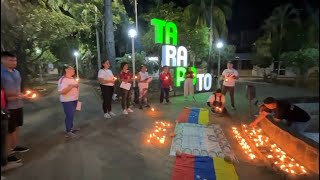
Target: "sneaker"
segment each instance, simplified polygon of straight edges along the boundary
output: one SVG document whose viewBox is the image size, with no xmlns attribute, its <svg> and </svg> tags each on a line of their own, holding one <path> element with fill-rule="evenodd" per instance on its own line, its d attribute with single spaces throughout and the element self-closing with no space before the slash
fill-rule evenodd
<svg viewBox="0 0 320 180">
<path fill-rule="evenodd" d="M 66 133 L 65 137 L 68 138 L 77 138 L 78 136 L 72 132 L 67 132 L 69 133 Z"/>
<path fill-rule="evenodd" d="M 123 110 L 123 114 L 127 115 L 128 113 L 128 111 L 127 110 Z"/>
<path fill-rule="evenodd" d="M 233 106 L 232 105 L 232 110 L 236 110 L 237 109 Z"/>
<path fill-rule="evenodd" d="M 76 131 L 80 131 L 80 128 L 76 127 L 73 127 L 71 131 L 73 133 L 78 132 Z"/>
<path fill-rule="evenodd" d="M 107 119 L 111 118 L 110 114 L 109 113 L 105 113 L 104 116 L 104 118 L 108 118 Z"/>
<path fill-rule="evenodd" d="M 109 113 L 110 116 L 116 116 L 116 114 L 111 111 Z"/>
<path fill-rule="evenodd" d="M 23 165 L 21 162 L 8 162 L 5 166 L 1 166 L 1 172 L 3 172 L 17 168 Z M 1 180 L 3 179 L 2 175 L 1 177 Z"/>
<path fill-rule="evenodd" d="M 135 112 L 130 108 L 129 108 L 126 110 L 130 113 Z"/>
<path fill-rule="evenodd" d="M 148 104 L 144 106 L 147 108 L 149 108 L 152 107 Z"/>
<path fill-rule="evenodd" d="M 11 151 L 14 153 L 18 152 L 21 153 L 28 152 L 30 149 L 29 148 L 21 147 L 18 146 L 16 147 Z"/>
<path fill-rule="evenodd" d="M 12 155 L 10 157 L 9 155 L 7 159 L 8 163 L 10 162 L 13 162 L 18 163 L 22 161 L 20 157 L 20 159 Z"/>
</svg>

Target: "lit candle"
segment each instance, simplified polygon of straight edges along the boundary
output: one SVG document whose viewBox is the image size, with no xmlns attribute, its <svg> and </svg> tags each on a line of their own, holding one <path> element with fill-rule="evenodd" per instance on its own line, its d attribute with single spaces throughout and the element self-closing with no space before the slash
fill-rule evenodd
<svg viewBox="0 0 320 180">
<path fill-rule="evenodd" d="M 79 82 L 79 78 L 76 78 L 76 81 Z"/>
<path fill-rule="evenodd" d="M 32 98 L 36 98 L 37 96 L 34 92 L 31 97 Z"/>
<path fill-rule="evenodd" d="M 166 76 L 165 79 L 168 80 L 168 76 Z"/>
<path fill-rule="evenodd" d="M 32 92 L 29 90 L 28 90 L 26 91 L 26 95 L 28 95 Z"/>
<path fill-rule="evenodd" d="M 147 142 L 150 143 L 150 140 L 148 138 Z"/>
<path fill-rule="evenodd" d="M 154 111 L 154 108 L 150 109 L 153 111 Z"/>
</svg>

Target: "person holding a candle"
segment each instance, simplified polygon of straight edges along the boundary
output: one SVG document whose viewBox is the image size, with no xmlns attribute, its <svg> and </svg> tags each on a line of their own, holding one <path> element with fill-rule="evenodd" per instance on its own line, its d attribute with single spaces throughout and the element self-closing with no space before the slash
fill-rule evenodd
<svg viewBox="0 0 320 180">
<path fill-rule="evenodd" d="M 194 86 L 193 84 L 194 74 L 191 70 L 191 66 L 188 66 L 187 71 L 185 75 L 184 90 L 185 101 L 186 100 L 188 100 L 188 95 L 192 96 L 192 97 L 195 102 L 194 91 Z"/>
<path fill-rule="evenodd" d="M 121 103 L 123 111 L 123 114 L 128 115 L 126 114 L 131 113 L 134 111 L 129 107 L 130 105 L 130 99 L 131 95 L 130 91 L 131 85 L 133 78 L 132 74 L 128 71 L 129 66 L 127 62 L 122 62 L 120 66 L 121 69 L 119 77 L 120 77 L 121 83 L 122 83 L 126 84 L 121 87 L 120 85 L 121 96 L 122 95 Z M 126 88 L 127 87 L 129 88 Z"/>
<path fill-rule="evenodd" d="M 29 148 L 18 146 L 20 128 L 23 124 L 23 99 L 28 98 L 25 94 L 22 93 L 21 88 L 21 82 L 22 80 L 19 71 L 15 69 L 17 66 L 17 59 L 15 55 L 6 51 L 1 53 L 1 85 L 4 91 L 5 95 L 5 99 L 7 100 L 6 104 L 6 108 L 10 115 L 8 122 L 8 136 L 7 140 L 10 145 L 11 152 L 20 152 L 20 153 L 29 151 Z M 19 162 L 22 160 L 12 155 L 8 156 L 8 161 Z"/>
<path fill-rule="evenodd" d="M 218 89 L 208 98 L 207 103 L 208 106 L 211 107 L 211 111 L 214 113 L 224 113 L 226 112 L 225 105 L 225 97 L 222 93 L 221 89 Z"/>
<path fill-rule="evenodd" d="M 58 91 L 60 95 L 59 99 L 63 106 L 64 111 L 66 116 L 65 119 L 66 134 L 65 137 L 68 138 L 74 138 L 78 136 L 74 133 L 80 129 L 76 129 L 73 124 L 74 116 L 76 109 L 78 101 L 79 95 L 79 87 L 78 82 L 74 77 L 75 73 L 75 69 L 71 66 L 67 65 L 64 65 L 62 73 L 62 77 L 58 80 Z"/>
<path fill-rule="evenodd" d="M 112 112 L 112 99 L 114 91 L 114 86 L 116 79 L 110 69 L 109 70 L 110 66 L 109 60 L 105 59 L 107 60 L 102 61 L 101 64 L 101 68 L 98 73 L 98 80 L 100 84 L 101 94 L 102 92 L 102 97 L 103 101 L 102 106 L 104 114 L 104 118 L 111 118 L 111 116 L 115 116 L 115 113 Z"/>
<path fill-rule="evenodd" d="M 169 73 L 169 68 L 168 66 L 164 66 L 163 68 L 163 72 L 160 73 L 160 78 L 159 76 L 161 90 L 160 99 L 160 104 L 162 104 L 165 98 L 167 104 L 170 103 L 169 98 L 169 92 L 171 88 L 172 90 L 172 77 L 170 71 Z"/>
<path fill-rule="evenodd" d="M 238 71 L 233 68 L 233 64 L 230 60 L 227 64 L 227 69 L 225 69 L 222 73 L 223 85 L 223 87 L 222 92 L 225 96 L 228 91 L 230 95 L 232 109 L 234 110 L 236 109 L 235 106 L 234 99 L 235 83 L 238 78 L 239 78 L 239 74 Z"/>
<path fill-rule="evenodd" d="M 285 120 L 285 122 L 288 126 L 290 130 L 296 132 L 303 133 L 310 124 L 310 118 L 309 114 L 302 109 L 297 106 L 292 104 L 289 102 L 285 100 L 277 100 L 272 97 L 268 97 L 263 101 L 263 105 L 260 106 L 259 110 L 259 114 L 257 118 L 250 124 L 250 126 L 255 127 L 258 123 L 264 119 L 269 115 L 273 115 L 273 120 L 277 122 L 280 122 L 281 120 Z"/>
<path fill-rule="evenodd" d="M 143 109 L 143 103 L 145 103 L 145 107 L 150 107 L 147 100 L 149 99 L 147 97 L 149 84 L 151 81 L 151 77 L 149 77 L 146 66 L 142 65 L 141 64 L 141 68 L 139 73 L 138 74 L 137 78 L 138 78 L 139 96 L 139 104 L 140 102 L 139 108 L 142 109 Z"/>
</svg>

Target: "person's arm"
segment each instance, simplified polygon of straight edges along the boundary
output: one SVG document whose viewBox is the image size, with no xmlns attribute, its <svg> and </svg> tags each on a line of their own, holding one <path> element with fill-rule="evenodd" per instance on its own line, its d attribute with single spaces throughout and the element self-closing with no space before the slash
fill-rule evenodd
<svg viewBox="0 0 320 180">
<path fill-rule="evenodd" d="M 238 71 L 235 70 L 234 73 L 233 78 L 235 79 L 239 79 L 239 75 Z"/>
<path fill-rule="evenodd" d="M 225 70 L 224 70 L 221 75 L 220 79 L 218 80 L 224 80 L 225 78 Z"/>
<path fill-rule="evenodd" d="M 226 96 L 222 95 L 221 100 L 222 107 L 220 108 L 224 109 L 225 107 L 225 97 Z"/>
<path fill-rule="evenodd" d="M 255 127 L 259 122 L 266 118 L 266 117 L 269 113 L 265 111 L 261 111 L 263 112 L 260 112 L 258 117 L 251 123 L 250 124 L 251 127 Z"/>
<path fill-rule="evenodd" d="M 63 95 L 64 95 L 71 91 L 72 89 L 78 87 L 78 85 L 76 84 L 70 84 L 58 92 Z"/>
</svg>

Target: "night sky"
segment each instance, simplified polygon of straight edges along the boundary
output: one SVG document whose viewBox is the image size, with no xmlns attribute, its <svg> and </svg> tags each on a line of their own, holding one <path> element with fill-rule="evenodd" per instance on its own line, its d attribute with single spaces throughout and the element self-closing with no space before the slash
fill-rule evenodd
<svg viewBox="0 0 320 180">
<path fill-rule="evenodd" d="M 306 7 L 308 6 L 314 8 L 316 7 L 319 8 L 319 0 L 233 0 L 233 8 L 232 6 L 233 13 L 231 21 L 228 21 L 229 33 L 238 33 L 242 30 L 257 29 L 263 24 L 263 21 L 271 15 L 274 8 L 280 5 L 288 3 L 292 3 L 298 9 L 300 9 L 300 13 L 304 16 L 307 14 Z M 180 6 L 184 7 L 188 4 L 187 0 L 171 0 L 173 2 Z M 164 4 L 171 1 L 169 0 L 163 0 Z"/>
</svg>

